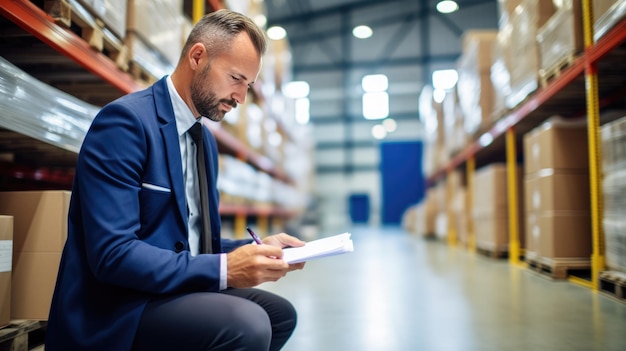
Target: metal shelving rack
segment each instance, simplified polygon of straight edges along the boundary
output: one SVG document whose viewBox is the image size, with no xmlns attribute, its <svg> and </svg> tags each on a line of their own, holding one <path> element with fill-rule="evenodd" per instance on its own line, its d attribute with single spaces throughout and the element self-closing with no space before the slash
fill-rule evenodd
<svg viewBox="0 0 626 351">
<path fill-rule="evenodd" d="M 605 269 L 604 254 L 604 238 L 602 230 L 602 204 L 599 131 L 600 121 L 600 109 L 607 106 L 626 95 L 626 88 L 623 78 L 615 79 L 615 77 L 626 77 L 626 68 L 623 64 L 626 53 L 626 19 L 622 19 L 596 42 L 593 41 L 593 17 L 591 0 L 584 0 L 583 16 L 584 22 L 585 51 L 567 68 L 557 77 L 528 97 L 524 102 L 501 118 L 493 127 L 472 142 L 456 155 L 443 167 L 428 178 L 428 184 L 434 184 L 446 178 L 450 172 L 465 166 L 469 196 L 474 196 L 473 181 L 476 169 L 497 159 L 505 158 L 507 165 L 509 212 L 509 263 L 521 266 L 520 257 L 522 251 L 519 244 L 517 199 L 519 195 L 516 186 L 516 168 L 522 136 L 555 114 L 567 117 L 579 117 L 586 114 L 588 123 L 592 234 L 591 281 L 573 277 L 570 281 L 598 290 L 599 286 L 599 273 Z M 468 245 L 470 250 L 475 250 L 475 237 L 470 219 Z M 456 243 L 452 230 L 447 241 L 452 244 Z M 469 214 L 471 201 L 467 201 Z"/>
<path fill-rule="evenodd" d="M 91 85 L 109 100 L 142 89 L 147 85 L 134 79 L 130 74 L 119 69 L 108 56 L 91 48 L 87 42 L 69 29 L 56 24 L 51 16 L 28 0 L 8 0 L 0 2 L 0 38 L 15 38 L 19 40 L 28 39 L 28 44 L 17 53 L 18 49 L 0 51 L 0 55 L 6 54 L 6 59 L 16 58 L 32 65 L 42 64 L 42 71 L 50 71 L 46 64 L 53 62 L 58 65 L 53 68 L 65 70 L 62 74 L 87 76 Z M 34 188 L 40 187 L 46 189 L 54 188 L 70 189 L 74 171 L 73 167 L 77 154 L 17 133 L 11 133 L 12 144 L 35 145 L 30 149 L 8 150 L 16 153 L 23 152 L 40 152 L 39 163 L 20 164 L 9 162 L 2 162 L 0 176 L 31 181 Z M 292 180 L 270 160 L 248 148 L 245 144 L 223 130 L 213 125 L 209 125 L 216 138 L 220 153 L 232 155 L 277 179 L 290 184 Z M 222 215 L 236 215 L 237 228 L 245 225 L 246 216 L 257 217 L 260 232 L 266 232 L 269 217 L 284 218 L 295 215 L 291 211 L 270 206 L 261 208 L 253 206 L 228 205 L 220 207 Z M 204 14 L 206 4 L 211 11 L 224 7 L 218 0 L 193 0 L 194 17 Z M 62 153 L 63 165 L 59 166 L 54 159 L 45 155 Z M 45 55 L 31 54 L 33 44 L 44 49 Z M 74 92 L 79 93 L 79 85 Z M 72 95 L 73 91 L 66 91 Z"/>
</svg>

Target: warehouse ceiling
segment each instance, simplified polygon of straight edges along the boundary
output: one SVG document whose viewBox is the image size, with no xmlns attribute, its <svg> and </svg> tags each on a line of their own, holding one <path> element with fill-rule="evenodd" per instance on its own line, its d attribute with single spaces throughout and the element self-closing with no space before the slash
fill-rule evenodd
<svg viewBox="0 0 626 351">
<path fill-rule="evenodd" d="M 436 0 L 265 0 L 268 17 L 268 26 L 279 25 L 286 28 L 293 55 L 293 69 L 295 75 L 311 72 L 320 72 L 359 68 L 374 70 L 387 66 L 407 66 L 418 65 L 432 67 L 454 65 L 461 51 L 460 39 L 464 31 L 470 29 L 495 28 L 497 21 L 497 0 L 457 0 L 460 10 L 451 14 L 441 14 L 435 10 Z M 369 25 L 373 30 L 374 34 L 371 38 L 363 40 L 351 36 L 352 28 L 358 25 Z M 426 81 L 430 79 L 430 69 L 424 69 L 419 80 Z"/>
<path fill-rule="evenodd" d="M 372 136 L 372 129 L 380 122 L 363 119 L 361 79 L 366 75 L 381 73 L 388 77 L 389 116 L 397 122 L 398 130 L 384 140 L 419 140 L 424 136 L 418 113 L 418 97 L 424 85 L 430 83 L 433 70 L 454 68 L 461 53 L 462 34 L 469 29 L 497 29 L 498 0 L 457 0 L 460 10 L 449 14 L 442 14 L 436 11 L 437 0 L 265 0 L 269 27 L 279 25 L 286 29 L 292 57 L 293 75 L 288 79 L 308 81 L 310 88 L 310 121 L 313 126 L 317 152 L 316 161 L 318 173 L 351 173 L 355 171 L 371 172 L 378 170 L 377 143 Z M 372 28 L 373 34 L 369 39 L 357 39 L 352 34 L 352 28 L 364 24 Z"/>
</svg>

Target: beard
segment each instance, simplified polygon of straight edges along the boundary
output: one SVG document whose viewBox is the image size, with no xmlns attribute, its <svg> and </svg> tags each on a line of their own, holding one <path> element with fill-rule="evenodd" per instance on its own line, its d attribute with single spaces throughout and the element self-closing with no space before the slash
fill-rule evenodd
<svg viewBox="0 0 626 351">
<path fill-rule="evenodd" d="M 191 86 L 191 99 L 194 106 L 201 116 L 207 117 L 209 119 L 216 122 L 222 121 L 226 112 L 219 109 L 219 106 L 222 102 L 235 108 L 237 107 L 236 101 L 229 99 L 222 99 L 218 100 L 215 93 L 209 88 L 204 87 L 209 84 L 208 82 L 208 73 L 210 68 L 207 64 L 198 75 L 193 78 Z"/>
</svg>

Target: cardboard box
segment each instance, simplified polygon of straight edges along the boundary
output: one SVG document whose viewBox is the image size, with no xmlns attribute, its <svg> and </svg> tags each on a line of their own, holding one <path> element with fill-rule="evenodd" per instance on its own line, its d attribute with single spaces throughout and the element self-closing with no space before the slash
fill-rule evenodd
<svg viewBox="0 0 626 351">
<path fill-rule="evenodd" d="M 181 53 L 183 45 L 183 31 L 184 27 L 183 4 L 182 0 L 127 0 L 128 5 L 126 14 L 127 36 L 129 31 L 137 35 L 141 40 L 145 42 L 150 49 L 157 50 L 174 67 L 177 63 Z M 136 58 L 137 50 L 131 49 L 132 57 Z M 145 56 L 141 55 L 138 60 Z"/>
<path fill-rule="evenodd" d="M 526 175 L 525 182 L 525 203 L 527 212 L 534 211 L 580 211 L 589 213 L 590 207 L 589 177 L 587 173 L 559 173 L 559 169 L 546 172 L 541 172 L 531 175 Z"/>
<path fill-rule="evenodd" d="M 47 320 L 61 255 L 67 236 L 67 218 L 69 206 L 70 192 L 66 191 L 25 191 L 21 192 L 0 192 L 0 213 L 12 215 L 14 219 L 14 245 L 11 312 L 12 319 L 24 319 Z"/>
<path fill-rule="evenodd" d="M 510 61 L 506 62 L 510 77 L 510 92 L 506 97 L 505 101 L 508 108 L 514 108 L 520 103 L 530 94 L 538 88 L 539 56 L 539 52 L 536 40 L 536 35 L 538 30 L 554 13 L 556 9 L 552 1 L 544 0 L 523 0 L 520 5 L 516 7 L 508 21 L 501 29 L 507 27 L 508 45 L 502 49 L 506 50 L 510 50 L 505 56 L 510 58 Z"/>
<path fill-rule="evenodd" d="M 614 4 L 618 2 L 618 0 L 593 0 L 593 9 L 594 21 L 598 21 Z"/>
<path fill-rule="evenodd" d="M 506 211 L 501 211 L 494 216 L 480 217 L 474 217 L 474 229 L 476 241 L 476 247 L 485 250 L 496 253 L 507 252 L 509 247 L 509 239 L 508 216 Z"/>
<path fill-rule="evenodd" d="M 113 32 L 118 38 L 123 39 L 126 32 L 126 22 L 127 0 L 77 0 L 89 11 L 103 21 L 107 28 Z"/>
<path fill-rule="evenodd" d="M 540 28 L 537 34 L 537 42 L 539 46 L 540 64 L 540 75 L 552 74 L 553 70 L 557 69 L 569 60 L 573 60 L 574 57 L 584 49 L 582 6 L 582 0 L 563 0 L 555 14 Z"/>
<path fill-rule="evenodd" d="M 9 324 L 11 317 L 11 288 L 12 264 L 13 230 L 13 217 L 11 216 L 0 215 L 0 328 L 1 328 Z"/>
<path fill-rule="evenodd" d="M 474 181 L 473 212 L 475 217 L 479 216 L 483 217 L 487 216 L 491 217 L 496 213 L 502 210 L 506 211 L 508 207 L 507 196 L 507 174 L 506 165 L 501 163 L 487 165 L 481 168 L 476 171 Z"/>
<path fill-rule="evenodd" d="M 573 212 L 565 213 L 543 212 L 528 212 L 526 218 L 526 229 L 527 257 L 532 259 L 545 258 L 555 259 L 566 258 L 571 259 L 576 258 L 588 260 L 592 251 L 590 217 L 587 212 Z"/>
<path fill-rule="evenodd" d="M 589 164 L 588 155 L 587 129 L 585 124 L 575 123 L 567 123 L 553 119 L 532 130 L 524 136 L 524 170 L 525 174 L 529 174 L 545 169 L 577 169 L 575 170 L 587 169 Z"/>
</svg>

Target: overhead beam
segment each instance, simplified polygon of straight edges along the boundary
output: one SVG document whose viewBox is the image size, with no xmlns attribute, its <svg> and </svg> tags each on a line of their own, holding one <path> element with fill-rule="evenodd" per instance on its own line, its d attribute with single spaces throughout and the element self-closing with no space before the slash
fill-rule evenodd
<svg viewBox="0 0 626 351">
<path fill-rule="evenodd" d="M 345 120 L 349 120 L 351 124 L 358 123 L 368 123 L 372 125 L 380 121 L 373 120 L 369 120 L 365 119 L 362 115 L 349 114 L 342 117 L 321 117 L 311 116 L 310 121 L 315 125 L 322 125 L 337 124 L 345 122 Z M 397 121 L 408 120 L 419 120 L 419 117 L 417 111 L 412 113 L 390 113 L 389 119 L 390 117 Z"/>
<path fill-rule="evenodd" d="M 429 64 L 433 62 L 439 62 L 444 63 L 457 61 L 461 53 L 455 53 L 453 54 L 429 55 L 408 57 L 404 58 L 395 58 L 384 61 L 376 60 L 348 62 L 343 61 L 332 64 L 316 64 L 294 65 L 293 70 L 295 74 L 312 73 L 351 69 L 377 69 L 383 65 L 387 67 L 392 66 L 397 66 L 422 65 Z"/>
<path fill-rule="evenodd" d="M 309 12 L 297 15 L 291 15 L 283 17 L 273 18 L 268 18 L 268 27 L 275 25 L 286 25 L 294 23 L 299 23 L 305 21 L 309 21 L 328 16 L 336 15 L 341 13 L 353 11 L 362 8 L 369 7 L 375 5 L 381 5 L 381 0 L 362 0 L 354 3 L 328 7 L 321 10 Z M 409 0 L 386 0 L 384 3 L 385 6 L 398 6 L 394 3 L 403 2 L 413 2 Z"/>
</svg>

